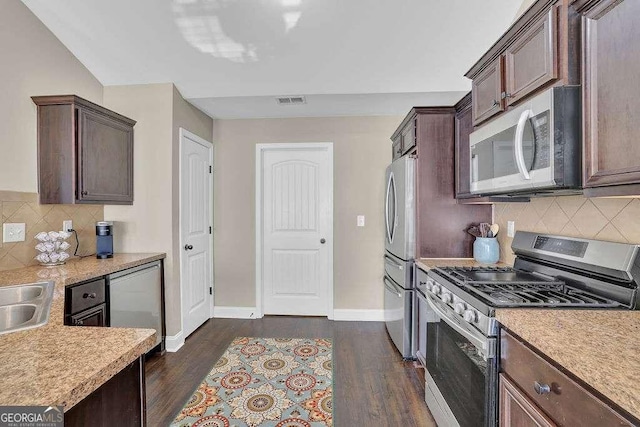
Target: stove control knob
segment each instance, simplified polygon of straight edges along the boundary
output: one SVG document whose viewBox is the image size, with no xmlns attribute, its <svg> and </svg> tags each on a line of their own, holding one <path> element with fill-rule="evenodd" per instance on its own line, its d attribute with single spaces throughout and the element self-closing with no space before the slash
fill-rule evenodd
<svg viewBox="0 0 640 427">
<path fill-rule="evenodd" d="M 457 314 L 462 316 L 465 312 L 466 308 L 466 304 L 463 302 L 459 302 L 455 304 L 454 309 Z"/>
<path fill-rule="evenodd" d="M 442 301 L 448 304 L 452 302 L 453 298 L 451 293 L 443 293 L 443 294 L 441 297 Z"/>
<path fill-rule="evenodd" d="M 469 309 L 464 312 L 464 320 L 470 323 L 476 323 L 478 319 L 475 311 L 471 309 Z"/>
<path fill-rule="evenodd" d="M 434 281 L 432 279 L 428 279 L 426 283 L 426 288 L 428 291 L 432 291 L 434 285 Z"/>
<path fill-rule="evenodd" d="M 431 288 L 431 292 L 436 295 L 439 295 L 441 290 L 441 286 L 435 283 L 434 283 Z"/>
</svg>

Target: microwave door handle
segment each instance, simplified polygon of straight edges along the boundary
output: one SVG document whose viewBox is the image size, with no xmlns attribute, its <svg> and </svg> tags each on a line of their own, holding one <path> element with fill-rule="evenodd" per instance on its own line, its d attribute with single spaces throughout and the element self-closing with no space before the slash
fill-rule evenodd
<svg viewBox="0 0 640 427">
<path fill-rule="evenodd" d="M 459 333 L 476 347 L 485 358 L 486 359 L 495 357 L 490 348 L 489 347 L 489 340 L 478 332 L 477 334 L 464 328 L 451 319 L 450 319 L 448 314 L 443 310 L 432 300 L 432 296 L 428 294 L 426 298 L 429 305 L 436 314 L 439 317 L 453 329 Z"/>
<path fill-rule="evenodd" d="M 516 164 L 519 171 L 525 180 L 529 180 L 530 178 L 529 172 L 526 166 L 524 156 L 523 145 L 523 141 L 525 126 L 528 119 L 533 116 L 532 111 L 530 110 L 526 110 L 522 112 L 520 117 L 516 128 L 515 137 L 515 144 L 514 142 Z"/>
</svg>

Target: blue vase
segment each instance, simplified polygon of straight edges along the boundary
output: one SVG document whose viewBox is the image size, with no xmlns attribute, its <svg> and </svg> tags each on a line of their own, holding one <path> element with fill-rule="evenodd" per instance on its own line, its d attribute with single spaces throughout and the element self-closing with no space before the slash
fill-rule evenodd
<svg viewBox="0 0 640 427">
<path fill-rule="evenodd" d="M 473 245 L 473 255 L 475 260 L 481 263 L 492 264 L 498 262 L 499 258 L 499 245 L 496 237 L 488 238 L 477 237 Z"/>
</svg>

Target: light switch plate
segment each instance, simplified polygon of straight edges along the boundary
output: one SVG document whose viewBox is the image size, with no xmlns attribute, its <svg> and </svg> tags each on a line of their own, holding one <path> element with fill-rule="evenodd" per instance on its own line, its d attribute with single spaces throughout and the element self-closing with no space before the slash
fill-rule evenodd
<svg viewBox="0 0 640 427">
<path fill-rule="evenodd" d="M 513 238 L 515 234 L 515 222 L 513 221 L 508 221 L 507 224 L 507 236 Z"/>
<path fill-rule="evenodd" d="M 3 242 L 7 243 L 12 242 L 18 242 L 25 241 L 25 230 L 26 226 L 25 223 L 4 223 L 3 226 Z"/>
<path fill-rule="evenodd" d="M 360 227 L 364 227 L 365 225 L 365 216 L 363 215 L 358 215 L 357 218 L 357 226 Z"/>
</svg>

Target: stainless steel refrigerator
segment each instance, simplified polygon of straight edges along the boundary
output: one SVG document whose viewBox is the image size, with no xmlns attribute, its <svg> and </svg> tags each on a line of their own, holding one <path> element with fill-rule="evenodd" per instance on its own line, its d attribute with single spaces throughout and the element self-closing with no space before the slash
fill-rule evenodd
<svg viewBox="0 0 640 427">
<path fill-rule="evenodd" d="M 394 161 L 386 170 L 385 203 L 384 210 L 385 228 L 384 285 L 385 289 L 384 298 L 384 308 L 386 328 L 392 340 L 404 358 L 412 358 L 414 353 L 412 331 L 414 288 L 412 271 L 415 254 L 415 159 L 407 155 Z"/>
</svg>

